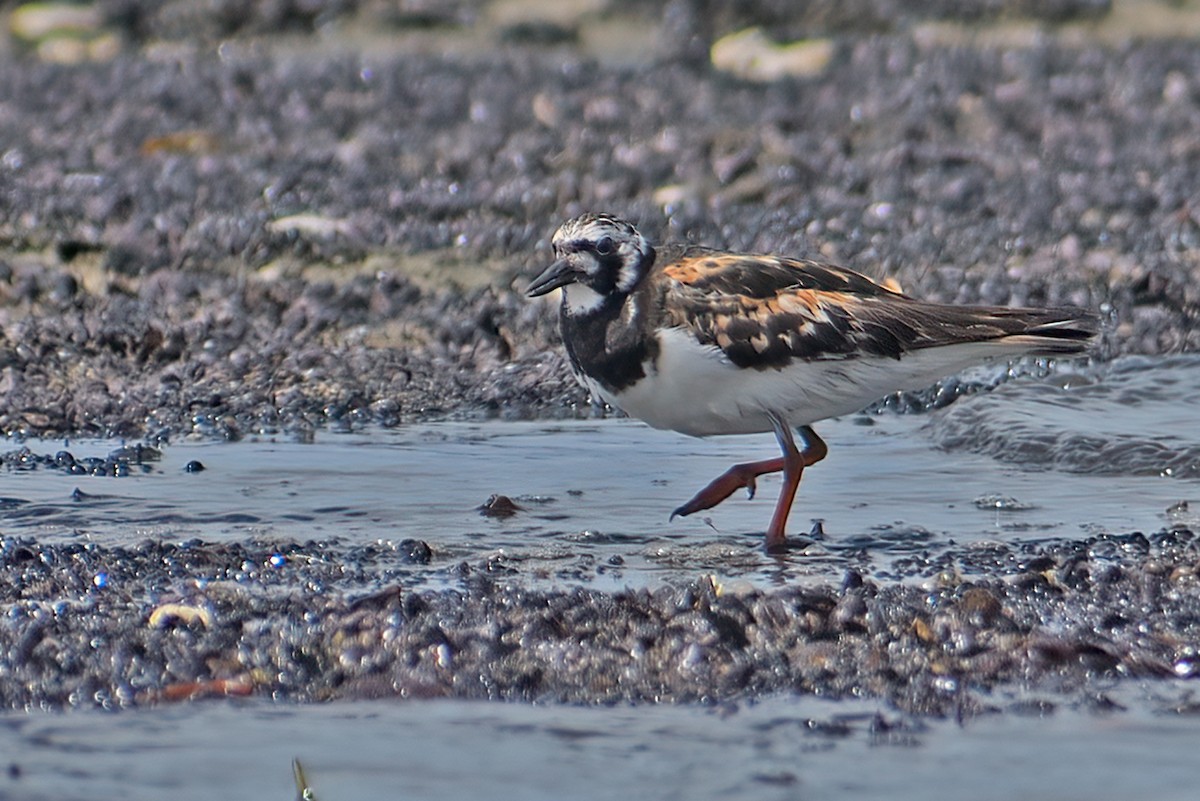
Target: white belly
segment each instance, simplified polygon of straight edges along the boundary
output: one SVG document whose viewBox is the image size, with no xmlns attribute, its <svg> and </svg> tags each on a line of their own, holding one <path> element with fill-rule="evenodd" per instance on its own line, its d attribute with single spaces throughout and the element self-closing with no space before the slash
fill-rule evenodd
<svg viewBox="0 0 1200 801">
<path fill-rule="evenodd" d="M 767 411 L 779 413 L 793 426 L 807 425 L 822 419 L 857 412 L 873 401 L 896 391 L 921 389 L 941 378 L 992 357 L 1015 355 L 1023 349 L 989 343 L 972 343 L 920 350 L 906 355 L 900 360 L 875 357 L 795 362 L 781 369 L 758 370 L 735 367 L 718 348 L 703 346 L 679 328 L 660 333 L 657 367 L 646 365 L 647 376 L 616 396 L 589 380 L 586 385 L 606 402 L 656 428 L 673 430 L 695 436 L 765 432 L 772 430 Z"/>
</svg>

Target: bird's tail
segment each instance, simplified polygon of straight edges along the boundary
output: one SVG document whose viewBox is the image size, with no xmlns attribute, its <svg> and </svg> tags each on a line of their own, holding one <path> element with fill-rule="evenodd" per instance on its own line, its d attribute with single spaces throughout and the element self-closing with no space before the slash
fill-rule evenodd
<svg viewBox="0 0 1200 801">
<path fill-rule="evenodd" d="M 1100 318 L 1095 313 L 1077 308 L 1061 307 L 1042 309 L 989 309 L 989 316 L 1008 331 L 998 340 L 1007 346 L 1012 345 L 1031 355 L 1050 356 L 1082 353 L 1090 347 L 1100 331 Z"/>
</svg>

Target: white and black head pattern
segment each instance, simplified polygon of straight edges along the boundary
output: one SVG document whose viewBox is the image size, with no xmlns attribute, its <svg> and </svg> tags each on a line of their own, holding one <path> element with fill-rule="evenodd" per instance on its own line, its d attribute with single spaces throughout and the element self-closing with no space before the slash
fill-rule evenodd
<svg viewBox="0 0 1200 801">
<path fill-rule="evenodd" d="M 585 214 L 562 224 L 551 239 L 556 259 L 527 289 L 527 295 L 532 297 L 545 294 L 557 288 L 575 284 L 580 285 L 565 291 L 565 308 L 574 313 L 580 313 L 599 307 L 606 299 L 627 296 L 637 287 L 654 262 L 655 251 L 634 226 L 625 221 L 607 214 Z"/>
</svg>

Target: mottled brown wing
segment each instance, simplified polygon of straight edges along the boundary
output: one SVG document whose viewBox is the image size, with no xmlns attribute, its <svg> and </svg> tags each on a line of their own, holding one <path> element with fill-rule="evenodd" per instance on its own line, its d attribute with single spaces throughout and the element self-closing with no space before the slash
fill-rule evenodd
<svg viewBox="0 0 1200 801">
<path fill-rule="evenodd" d="M 1013 309 L 1001 307 L 959 307 L 921 302 L 889 290 L 856 272 L 821 263 L 770 256 L 730 254 L 689 247 L 663 262 L 662 309 L 668 324 L 688 330 L 698 341 L 719 347 L 735 365 L 762 369 L 783 367 L 793 360 L 818 360 L 877 356 L 897 359 L 911 350 L 961 343 L 987 341 L 1022 335 L 1030 338 L 1028 350 L 1048 353 L 1081 351 L 1096 329 L 1094 316 L 1076 309 Z"/>
<path fill-rule="evenodd" d="M 728 295 L 741 294 L 756 298 L 772 298 L 785 291 L 802 289 L 832 292 L 847 292 L 862 296 L 897 297 L 896 293 L 855 271 L 819 262 L 777 256 L 729 253 L 696 246 L 687 246 L 666 250 L 658 255 L 664 274 L 701 292 Z"/>
</svg>

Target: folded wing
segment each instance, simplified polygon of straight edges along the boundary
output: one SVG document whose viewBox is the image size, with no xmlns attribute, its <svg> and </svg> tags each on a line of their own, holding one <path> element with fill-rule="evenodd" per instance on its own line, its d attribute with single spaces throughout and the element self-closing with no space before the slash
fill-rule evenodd
<svg viewBox="0 0 1200 801">
<path fill-rule="evenodd" d="M 968 343 L 996 342 L 998 353 L 1068 354 L 1083 351 L 1098 331 L 1098 318 L 1091 312 L 1073 308 L 1032 309 L 1028 308 L 951 306 L 921 302 L 891 290 L 854 271 L 812 261 L 760 255 L 734 255 L 692 247 L 675 254 L 662 253 L 662 270 L 667 279 L 659 299 L 664 317 L 672 325 L 689 332 L 697 341 L 720 349 L 736 366 L 762 369 L 781 368 L 793 362 L 870 357 L 900 359 L 912 351 Z"/>
</svg>

